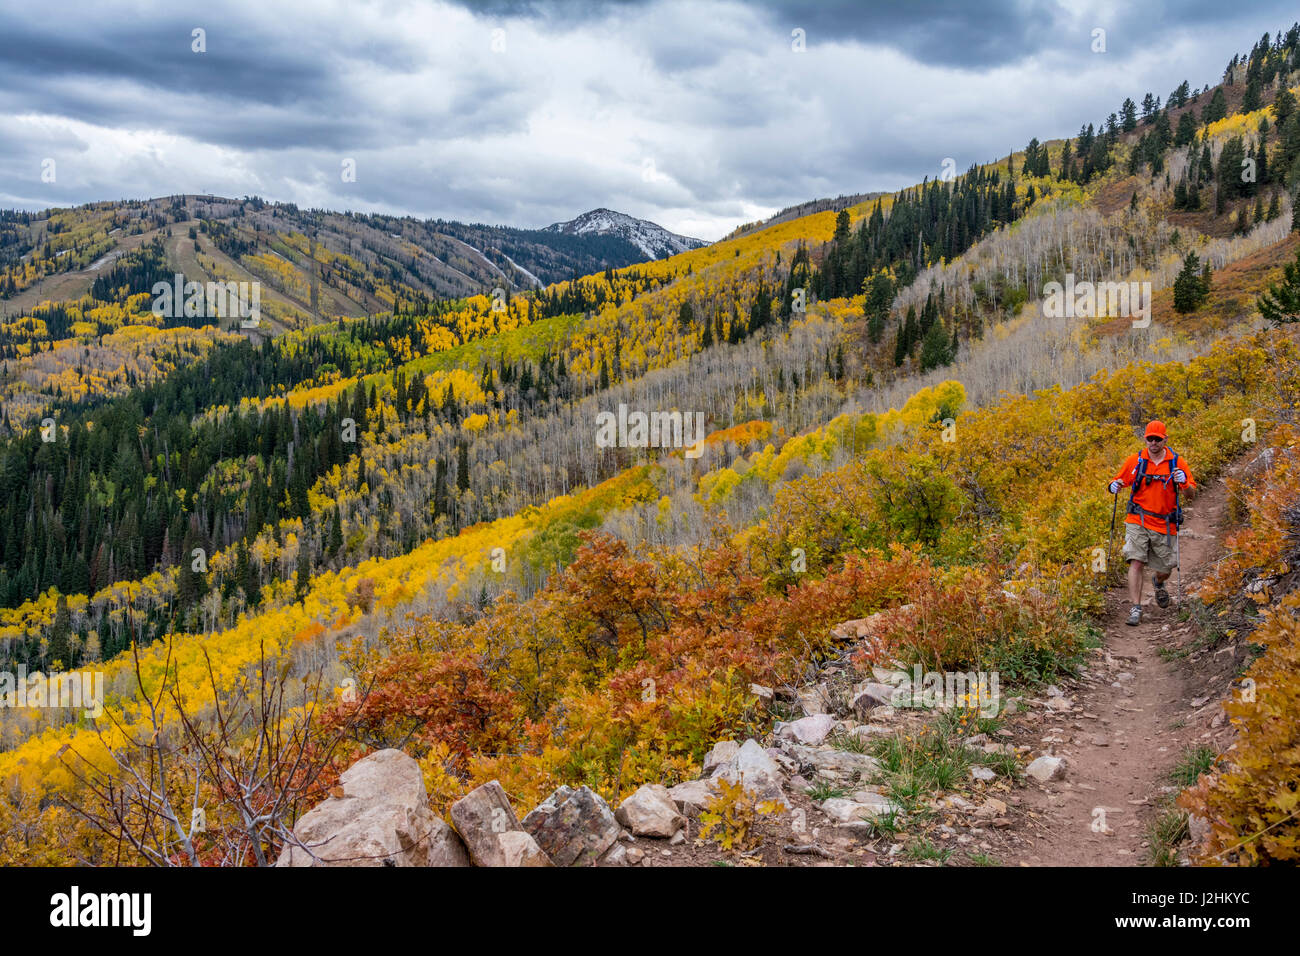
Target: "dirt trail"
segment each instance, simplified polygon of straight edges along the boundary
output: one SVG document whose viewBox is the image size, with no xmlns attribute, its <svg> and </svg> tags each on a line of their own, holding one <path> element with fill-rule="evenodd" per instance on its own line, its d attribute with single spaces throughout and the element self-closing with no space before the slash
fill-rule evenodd
<svg viewBox="0 0 1300 956">
<path fill-rule="evenodd" d="M 1162 648 L 1173 648 L 1195 625 L 1179 621 L 1177 571 L 1169 580 L 1172 605 L 1164 610 L 1155 605 L 1148 571 L 1143 597 L 1144 617 L 1139 627 L 1124 624 L 1130 606 L 1125 588 L 1114 588 L 1107 596 L 1104 645 L 1088 664 L 1088 672 L 1076 686 L 1063 688 L 1076 705 L 1067 713 L 1045 713 L 1035 747 L 1067 758 L 1068 769 L 1064 780 L 1040 785 L 1030 780 L 1022 795 L 1024 844 L 1004 864 L 1066 866 L 1147 865 L 1145 844 L 1156 806 L 1171 786 L 1169 775 L 1185 747 L 1194 744 L 1202 727 L 1190 717 L 1205 690 L 1192 671 L 1159 655 Z M 1223 485 L 1216 482 L 1185 507 L 1181 561 L 1184 593 L 1203 575 L 1219 552 L 1219 531 L 1226 507 Z M 1117 528 L 1115 549 L 1119 552 L 1122 530 Z"/>
</svg>

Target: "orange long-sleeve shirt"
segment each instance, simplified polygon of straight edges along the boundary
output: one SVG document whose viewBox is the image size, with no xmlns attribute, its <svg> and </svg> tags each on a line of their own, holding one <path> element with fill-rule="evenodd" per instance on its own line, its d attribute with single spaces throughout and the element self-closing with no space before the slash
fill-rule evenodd
<svg viewBox="0 0 1300 956">
<path fill-rule="evenodd" d="M 1175 504 L 1175 495 L 1172 481 L 1146 481 L 1145 476 L 1164 478 L 1170 475 L 1174 454 L 1166 447 L 1163 459 L 1157 463 L 1152 462 L 1146 449 L 1132 455 L 1127 459 L 1113 480 L 1119 480 L 1124 487 L 1132 486 L 1136 476 L 1139 459 L 1146 458 L 1148 462 L 1142 486 L 1133 494 L 1133 502 L 1146 511 L 1158 514 L 1167 514 L 1173 511 Z M 1168 533 L 1177 534 L 1177 528 L 1165 520 L 1147 515 L 1129 514 L 1125 521 L 1129 523 L 1141 523 L 1150 530 L 1163 534 Z M 1177 468 L 1186 473 L 1187 481 L 1181 487 L 1185 489 L 1197 488 L 1185 458 L 1178 456 Z"/>
</svg>

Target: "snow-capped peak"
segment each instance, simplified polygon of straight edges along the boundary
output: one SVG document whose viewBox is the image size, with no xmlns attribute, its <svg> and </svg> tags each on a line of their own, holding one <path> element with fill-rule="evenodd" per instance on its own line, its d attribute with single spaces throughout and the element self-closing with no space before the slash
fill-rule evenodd
<svg viewBox="0 0 1300 956">
<path fill-rule="evenodd" d="M 566 222 L 561 222 L 546 226 L 544 230 L 576 235 L 598 234 L 616 236 L 627 240 L 636 246 L 650 259 L 655 259 L 708 245 L 705 241 L 672 233 L 655 223 L 605 208 L 597 208 Z"/>
</svg>

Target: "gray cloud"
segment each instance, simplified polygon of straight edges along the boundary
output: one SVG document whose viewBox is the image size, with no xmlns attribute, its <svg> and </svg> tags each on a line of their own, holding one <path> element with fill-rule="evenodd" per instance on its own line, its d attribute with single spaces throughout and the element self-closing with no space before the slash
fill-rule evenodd
<svg viewBox="0 0 1300 956">
<path fill-rule="evenodd" d="M 710 238 L 783 206 L 828 194 L 895 189 L 937 173 L 945 156 L 963 168 L 1022 147 L 1028 139 L 1067 136 L 1148 90 L 1163 96 L 1185 77 L 1195 86 L 1218 80 L 1227 58 L 1295 19 L 1281 2 L 1229 9 L 1201 0 L 1119 8 L 1012 2 L 895 4 L 637 0 L 601 4 L 521 0 L 434 4 L 405 0 L 367 0 L 325 8 L 309 0 L 222 0 L 190 6 L 140 0 L 128 10 L 99 5 L 56 19 L 38 7 L 0 10 L 0 205 L 42 206 L 197 191 L 258 195 L 302 205 L 540 226 L 599 205 L 617 208 Z M 1107 29 L 1107 54 L 1090 52 L 1091 29 Z M 345 184 L 338 173 L 344 157 L 357 161 L 358 181 Z M 190 51 L 193 28 L 206 29 L 207 53 Z M 41 161 L 57 160 L 57 182 L 41 182 Z M 807 50 L 792 51 L 790 32 L 806 30 Z"/>
</svg>

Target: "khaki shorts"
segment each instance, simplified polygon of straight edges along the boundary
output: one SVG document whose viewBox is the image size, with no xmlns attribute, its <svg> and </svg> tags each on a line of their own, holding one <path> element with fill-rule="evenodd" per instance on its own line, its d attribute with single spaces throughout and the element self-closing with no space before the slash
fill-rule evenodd
<svg viewBox="0 0 1300 956">
<path fill-rule="evenodd" d="M 1126 523 L 1126 533 L 1122 556 L 1127 560 L 1139 560 L 1156 573 L 1165 573 L 1173 570 L 1177 560 L 1178 537 L 1173 535 L 1167 538 L 1165 534 L 1153 531 L 1138 523 Z"/>
</svg>

